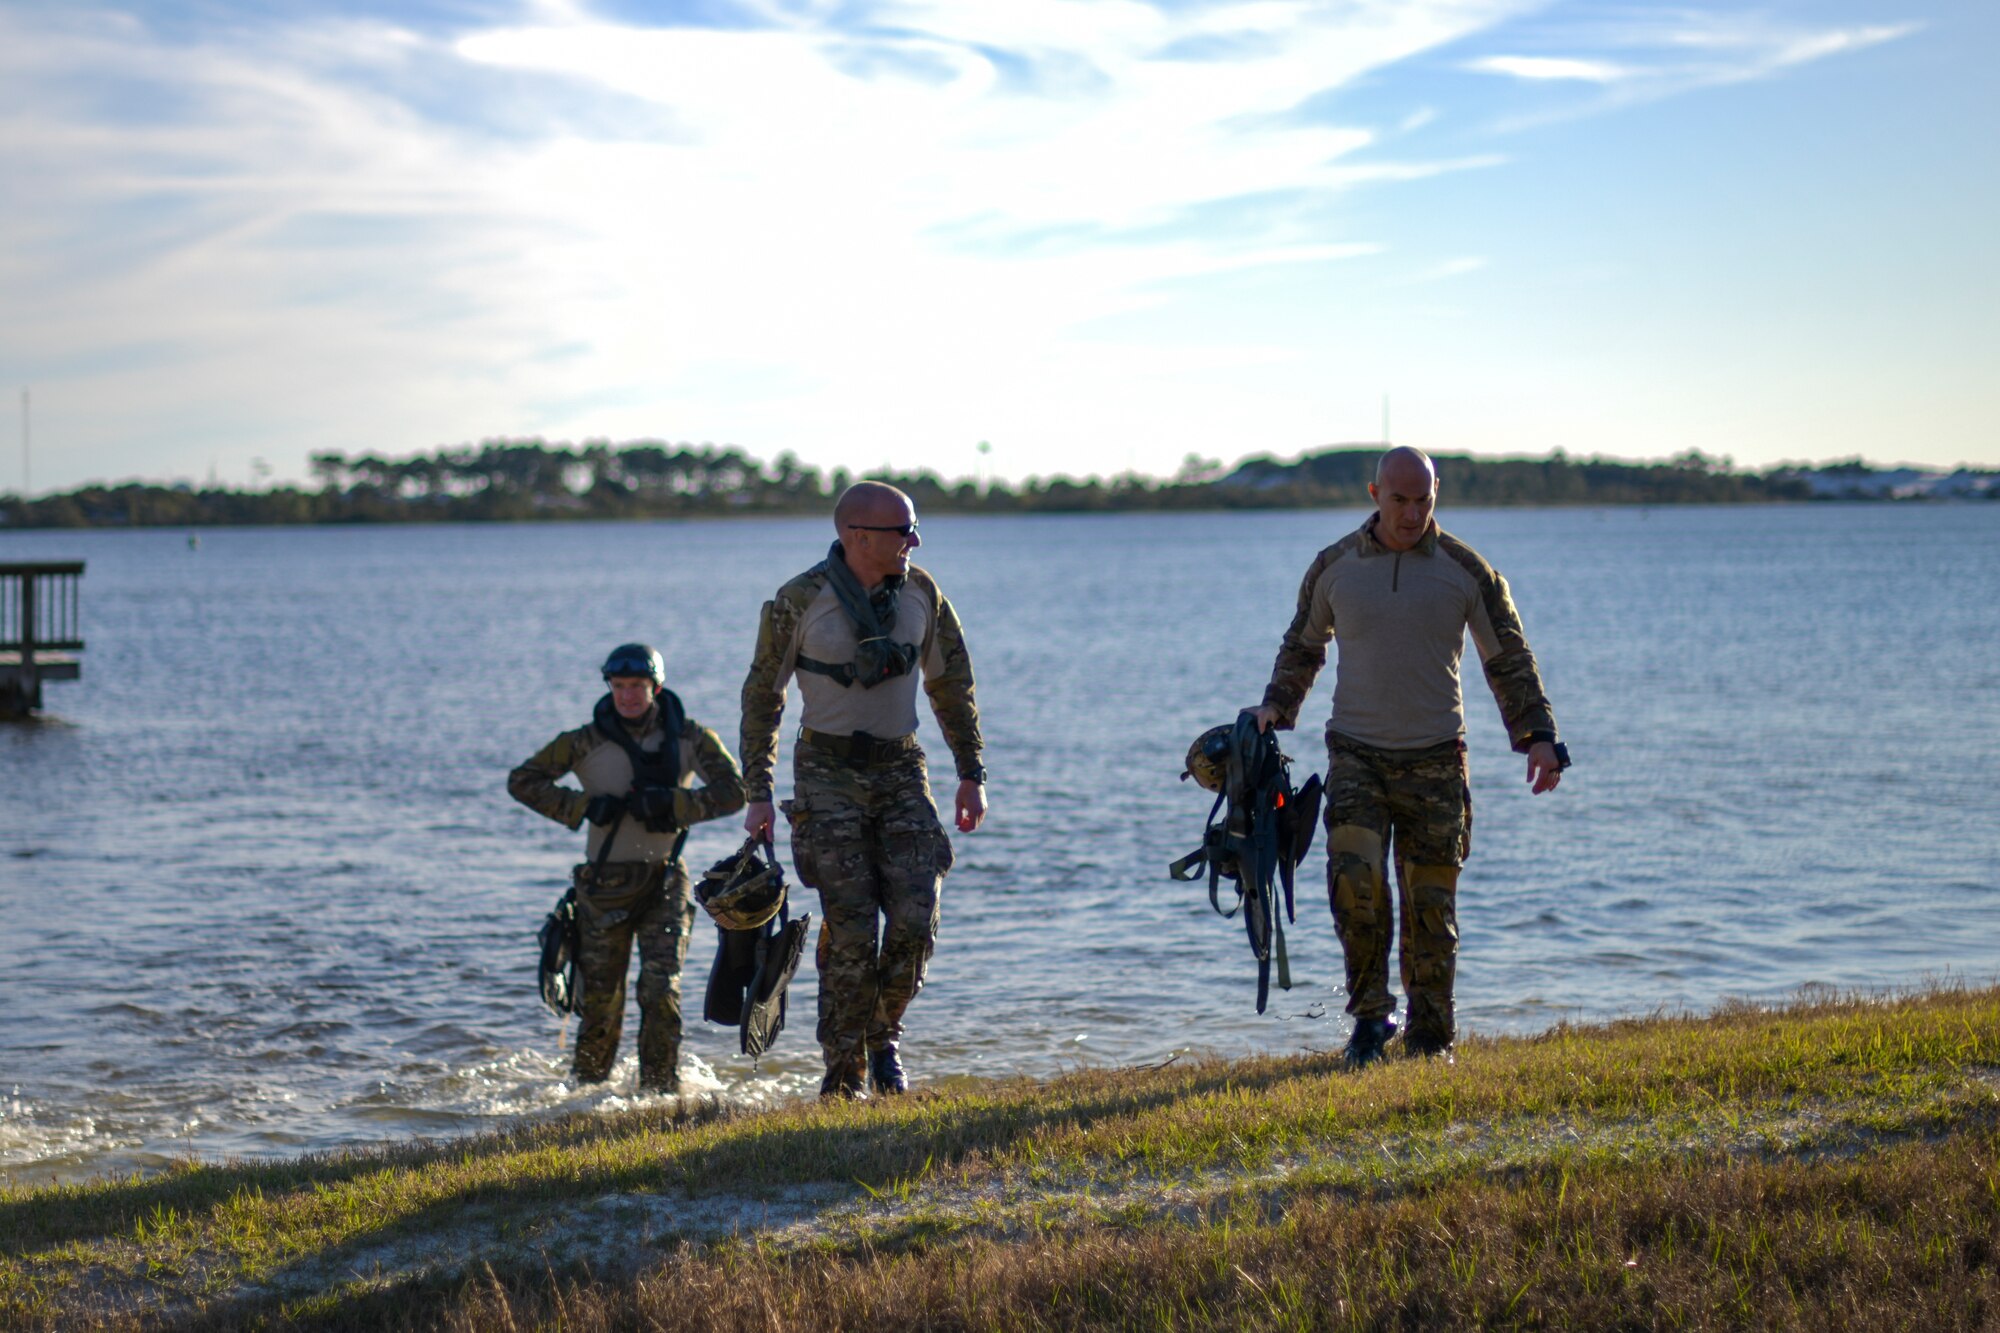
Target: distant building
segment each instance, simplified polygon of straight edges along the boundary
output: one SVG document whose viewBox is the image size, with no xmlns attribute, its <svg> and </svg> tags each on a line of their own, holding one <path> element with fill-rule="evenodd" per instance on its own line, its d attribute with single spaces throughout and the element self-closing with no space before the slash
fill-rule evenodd
<svg viewBox="0 0 2000 1333">
<path fill-rule="evenodd" d="M 1815 499 L 1890 500 L 1965 499 L 2000 500 L 2000 473 L 1960 469 L 1948 473 L 1908 467 L 1876 470 L 1864 464 L 1851 463 L 1816 469 L 1786 469 L 1777 475 L 1806 484 Z"/>
</svg>

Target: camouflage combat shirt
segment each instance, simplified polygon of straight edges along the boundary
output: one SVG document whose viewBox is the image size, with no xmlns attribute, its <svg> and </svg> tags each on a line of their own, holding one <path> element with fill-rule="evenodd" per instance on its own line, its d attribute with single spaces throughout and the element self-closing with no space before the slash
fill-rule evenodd
<svg viewBox="0 0 2000 1333">
<path fill-rule="evenodd" d="M 905 673 L 866 688 L 796 668 L 800 654 L 832 665 L 853 661 L 857 644 L 856 629 L 832 587 L 822 563 L 788 581 L 762 609 L 756 652 L 743 688 L 741 741 L 749 800 L 769 801 L 788 682 L 797 675 L 802 699 L 802 725 L 815 731 L 843 736 L 862 731 L 881 740 L 912 735 L 918 726 L 915 701 L 918 672 Z M 915 646 L 923 684 L 961 778 L 984 779 L 981 736 L 971 663 L 959 618 L 928 572 L 912 565 L 900 590 L 893 639 Z"/>
<path fill-rule="evenodd" d="M 582 824 L 590 798 L 600 794 L 623 796 L 632 788 L 632 763 L 622 747 L 601 733 L 594 721 L 557 737 L 509 774 L 508 792 L 528 807 L 573 829 Z M 688 796 L 675 801 L 686 806 L 692 823 L 726 815 L 744 806 L 743 782 L 736 761 L 715 732 L 687 718 L 680 736 L 679 784 Z M 609 861 L 663 862 L 671 855 L 677 831 L 651 832 L 630 815 L 619 821 Z M 660 724 L 662 710 L 656 706 L 645 721 L 646 731 L 640 738 L 640 749 L 656 753 L 667 740 Z M 585 859 L 595 860 L 609 827 L 590 826 Z M 574 772 L 583 790 L 559 785 L 559 778 Z M 704 785 L 697 789 L 691 784 L 698 773 Z"/>
<path fill-rule="evenodd" d="M 1418 749 L 1451 740 L 1465 732 L 1459 662 L 1469 629 L 1514 749 L 1524 753 L 1536 740 L 1556 740 L 1556 722 L 1506 582 L 1473 548 L 1432 524 L 1413 549 L 1390 551 L 1374 537 L 1378 515 L 1371 515 L 1360 529 L 1320 552 L 1303 579 L 1295 615 L 1281 643 L 1263 702 L 1277 711 L 1281 727 L 1295 727 L 1301 706 L 1326 659 L 1326 646 L 1338 633 L 1339 646 L 1330 731 L 1384 749 Z"/>
</svg>

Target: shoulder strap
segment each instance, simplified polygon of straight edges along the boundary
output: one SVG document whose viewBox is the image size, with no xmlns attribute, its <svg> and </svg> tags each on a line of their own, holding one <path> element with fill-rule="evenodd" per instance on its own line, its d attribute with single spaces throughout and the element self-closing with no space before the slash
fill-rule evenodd
<svg viewBox="0 0 2000 1333">
<path fill-rule="evenodd" d="M 657 697 L 657 705 L 661 710 L 660 721 L 665 738 L 654 764 L 669 770 L 664 785 L 678 785 L 681 774 L 681 746 L 687 722 L 683 703 L 673 691 L 662 688 Z"/>
<path fill-rule="evenodd" d="M 626 812 L 621 808 L 617 812 L 608 828 L 593 868 L 593 884 L 600 878 L 608 859 Z"/>
</svg>

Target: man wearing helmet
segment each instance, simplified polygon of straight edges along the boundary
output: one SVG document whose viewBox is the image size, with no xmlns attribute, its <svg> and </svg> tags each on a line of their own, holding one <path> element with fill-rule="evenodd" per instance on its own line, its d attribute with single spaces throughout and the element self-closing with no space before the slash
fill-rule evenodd
<svg viewBox="0 0 2000 1333">
<path fill-rule="evenodd" d="M 870 1081 L 878 1093 L 901 1093 L 908 1085 L 899 1055 L 905 1010 L 922 985 L 938 927 L 940 889 L 953 855 L 931 799 L 925 757 L 917 741 L 916 690 L 920 676 L 956 765 L 955 823 L 964 833 L 977 829 L 986 812 L 982 745 L 971 664 L 957 615 L 929 575 L 909 561 L 920 541 L 913 503 L 905 493 L 882 483 L 862 482 L 848 488 L 835 504 L 836 539 L 825 560 L 786 583 L 763 609 L 755 656 L 743 689 L 742 739 L 749 801 L 744 824 L 753 836 L 766 836 L 773 823 L 772 782 L 787 684 L 796 674 L 802 699 L 802 727 L 794 755 L 794 797 L 786 806 L 798 879 L 820 892 L 823 922 L 816 953 L 820 979 L 818 1032 L 826 1067 L 821 1096 L 860 1097 Z"/>
<path fill-rule="evenodd" d="M 1387 972 L 1390 943 L 1400 915 L 1400 975 L 1406 999 L 1406 1052 L 1447 1058 L 1455 1035 L 1456 888 L 1472 830 L 1459 662 L 1469 630 L 1514 749 L 1527 757 L 1526 780 L 1535 795 L 1555 789 L 1569 760 L 1506 581 L 1468 545 L 1437 527 L 1433 515 L 1439 481 L 1427 455 L 1402 446 L 1384 453 L 1369 491 L 1377 509 L 1357 530 L 1320 553 L 1303 579 L 1294 619 L 1283 638 L 1257 718 L 1259 727 L 1291 728 L 1337 634 L 1339 646 L 1325 783 L 1331 905 L 1345 956 L 1349 1012 L 1356 1022 L 1345 1055 L 1357 1067 L 1379 1059 L 1396 1029 Z M 1388 877 L 1392 855 L 1398 894 L 1392 911 Z"/>
<path fill-rule="evenodd" d="M 689 826 L 737 811 L 745 802 L 739 766 L 716 734 L 686 716 L 677 695 L 664 687 L 664 658 L 647 644 L 626 644 L 613 651 L 601 669 L 610 692 L 597 703 L 591 722 L 557 737 L 509 775 L 508 790 L 518 801 L 573 829 L 589 821 L 585 862 L 572 871 L 581 939 L 578 960 L 583 1009 L 571 1073 L 580 1084 L 604 1081 L 614 1064 L 624 1015 L 626 978 L 633 942 L 639 949 L 639 1078 L 642 1091 L 677 1093 L 681 1033 L 680 978 L 693 919 L 690 879 L 680 856 Z M 558 784 L 568 773 L 575 773 L 582 790 Z"/>
</svg>

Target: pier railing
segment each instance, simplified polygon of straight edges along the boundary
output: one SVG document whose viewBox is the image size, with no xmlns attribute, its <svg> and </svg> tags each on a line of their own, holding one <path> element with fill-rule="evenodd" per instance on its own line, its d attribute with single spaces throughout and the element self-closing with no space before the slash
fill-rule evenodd
<svg viewBox="0 0 2000 1333">
<path fill-rule="evenodd" d="M 80 585 L 85 562 L 0 563 L 0 716 L 25 712 L 41 707 L 41 681 L 80 678 L 80 666 L 74 654 L 82 652 Z"/>
</svg>

